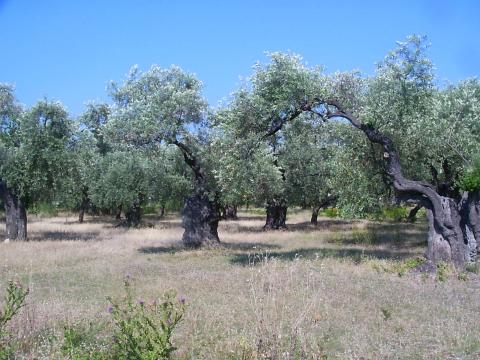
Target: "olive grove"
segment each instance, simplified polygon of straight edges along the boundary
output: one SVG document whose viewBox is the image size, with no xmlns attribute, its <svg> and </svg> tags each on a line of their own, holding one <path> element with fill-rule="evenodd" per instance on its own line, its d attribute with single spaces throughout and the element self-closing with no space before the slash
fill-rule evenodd
<svg viewBox="0 0 480 360">
<path fill-rule="evenodd" d="M 163 212 L 167 203 L 184 201 L 182 216 L 184 246 L 219 246 L 218 223 L 222 218 L 235 218 L 238 206 L 258 206 L 266 209 L 265 230 L 281 229 L 287 226 L 288 207 L 312 208 L 311 222 L 316 224 L 320 208 L 337 205 L 343 217 L 361 217 L 395 204 L 414 206 L 411 217 L 421 208 L 425 208 L 429 229 L 426 256 L 431 265 L 445 260 L 460 268 L 476 260 L 480 249 L 480 155 L 480 80 L 474 79 L 440 87 L 428 56 L 425 39 L 413 36 L 401 43 L 379 63 L 373 77 L 356 72 L 327 73 L 323 67 L 308 67 L 298 55 L 272 52 L 268 64 L 257 63 L 250 78 L 218 109 L 210 109 L 202 94 L 202 84 L 195 76 L 174 66 L 166 70 L 155 66 L 143 73 L 134 67 L 122 85 L 113 83 L 110 89 L 113 105 L 90 104 L 74 125 L 60 103 L 40 102 L 29 110 L 17 104 L 11 86 L 0 87 L 0 190 L 6 213 L 7 239 L 26 239 L 26 208 L 36 201 L 57 199 L 78 211 L 81 223 L 87 210 L 94 208 L 125 213 L 127 226 L 140 226 L 143 206 L 149 203 L 160 204 Z"/>
</svg>

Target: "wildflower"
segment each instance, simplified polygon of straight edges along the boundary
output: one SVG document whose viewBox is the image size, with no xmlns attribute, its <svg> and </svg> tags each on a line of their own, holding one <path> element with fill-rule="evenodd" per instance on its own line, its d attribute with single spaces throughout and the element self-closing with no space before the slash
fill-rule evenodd
<svg viewBox="0 0 480 360">
<path fill-rule="evenodd" d="M 186 297 L 183 295 L 181 295 L 179 299 L 179 301 L 181 304 L 185 304 L 186 300 Z"/>
<path fill-rule="evenodd" d="M 145 302 L 143 299 L 140 299 L 138 302 L 140 306 L 144 306 Z"/>
<path fill-rule="evenodd" d="M 109 305 L 111 306 L 108 306 L 107 311 L 108 313 L 112 314 L 114 309 L 113 310 L 113 306 Z"/>
</svg>

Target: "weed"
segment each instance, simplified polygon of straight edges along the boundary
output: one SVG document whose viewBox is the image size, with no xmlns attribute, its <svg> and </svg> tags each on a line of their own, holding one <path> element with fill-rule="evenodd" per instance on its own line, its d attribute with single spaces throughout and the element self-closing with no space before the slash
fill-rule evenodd
<svg viewBox="0 0 480 360">
<path fill-rule="evenodd" d="M 468 279 L 468 274 L 465 272 L 460 272 L 458 275 L 458 280 L 463 281 L 467 281 Z"/>
<path fill-rule="evenodd" d="M 392 311 L 390 309 L 383 307 L 382 306 L 381 310 L 383 317 L 384 321 L 387 321 L 391 319 L 392 315 Z"/>
<path fill-rule="evenodd" d="M 465 271 L 468 272 L 476 274 L 479 274 L 480 272 L 480 264 L 479 262 L 476 262 L 472 263 L 468 263 L 465 268 Z"/>
<path fill-rule="evenodd" d="M 445 262 L 439 262 L 436 266 L 436 281 L 440 282 L 444 282 L 449 278 L 452 273 L 452 270 L 449 264 Z"/>
<path fill-rule="evenodd" d="M 155 300 L 147 304 L 144 300 L 135 301 L 132 294 L 130 281 L 127 278 L 124 283 L 126 294 L 125 299 L 120 302 L 116 302 L 109 298 L 111 305 L 109 309 L 113 317 L 115 326 L 114 335 L 115 342 L 113 351 L 116 359 L 142 360 L 165 359 L 170 359 L 173 353 L 176 349 L 172 343 L 172 339 L 173 331 L 181 320 L 184 314 L 186 306 L 184 297 L 177 299 L 176 293 L 172 291 L 165 293 L 162 300 Z"/>
<path fill-rule="evenodd" d="M 7 331 L 6 327 L 8 323 L 20 310 L 25 304 L 25 299 L 29 292 L 29 288 L 24 288 L 20 283 L 11 281 L 8 284 L 5 299 L 5 305 L 3 310 L 0 310 L 0 360 L 9 359 L 13 357 L 16 345 L 12 339 L 11 334 Z"/>
<path fill-rule="evenodd" d="M 409 272 L 419 267 L 425 263 L 425 259 L 421 258 L 411 258 L 413 259 L 408 259 L 402 262 L 396 261 L 392 263 L 381 264 L 379 263 L 373 263 L 373 267 L 377 272 L 396 273 L 399 277 L 403 277 L 405 275 Z"/>
</svg>

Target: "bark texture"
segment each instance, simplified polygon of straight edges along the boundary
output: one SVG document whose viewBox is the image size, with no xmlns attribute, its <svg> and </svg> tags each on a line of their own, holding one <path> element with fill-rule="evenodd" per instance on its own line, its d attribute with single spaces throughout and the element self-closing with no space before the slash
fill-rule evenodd
<svg viewBox="0 0 480 360">
<path fill-rule="evenodd" d="M 222 208 L 222 219 L 227 220 L 236 220 L 238 219 L 237 212 L 237 206 L 235 205 L 227 205 Z"/>
<path fill-rule="evenodd" d="M 142 210 L 140 204 L 140 200 L 136 200 L 128 209 L 125 213 L 125 225 L 128 227 L 139 227 L 141 223 L 142 214 Z"/>
<path fill-rule="evenodd" d="M 183 244 L 187 247 L 193 248 L 206 247 L 217 247 L 220 243 L 218 232 L 218 222 L 221 220 L 220 207 L 217 201 L 210 198 L 216 198 L 215 192 L 210 189 L 206 178 L 205 173 L 200 161 L 194 154 L 191 148 L 179 141 L 176 140 L 172 142 L 182 151 L 185 163 L 190 167 L 194 174 L 195 178 L 195 187 L 194 194 L 186 199 L 182 213 L 182 225 L 184 229 L 184 233 L 182 237 Z"/>
<path fill-rule="evenodd" d="M 5 208 L 6 226 L 6 238 L 11 241 L 20 240 L 27 240 L 27 217 L 26 208 L 24 202 L 8 187 L 4 181 L 0 180 L 0 193 L 3 199 Z"/>
<path fill-rule="evenodd" d="M 84 221 L 84 216 L 89 206 L 90 202 L 88 198 L 88 196 L 84 196 L 80 205 L 79 214 L 79 223 L 83 223 Z"/>
<path fill-rule="evenodd" d="M 318 214 L 320 210 L 320 208 L 319 206 L 312 208 L 312 213 L 310 222 L 315 225 L 319 224 L 318 223 Z"/>
<path fill-rule="evenodd" d="M 185 230 L 182 239 L 185 246 L 192 248 L 198 248 L 203 246 L 214 247 L 220 244 L 218 233 L 218 223 L 221 218 L 219 208 L 210 200 L 205 196 L 196 194 L 187 198 L 182 213 L 182 224 Z"/>
<path fill-rule="evenodd" d="M 287 207 L 286 201 L 282 199 L 283 200 L 272 200 L 267 203 L 266 208 L 266 222 L 263 228 L 265 230 L 269 230 L 286 229 Z"/>
</svg>

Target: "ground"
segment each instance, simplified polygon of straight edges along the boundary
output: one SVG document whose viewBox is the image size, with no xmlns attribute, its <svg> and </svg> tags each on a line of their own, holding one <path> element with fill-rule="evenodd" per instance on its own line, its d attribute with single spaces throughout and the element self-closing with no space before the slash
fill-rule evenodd
<svg viewBox="0 0 480 360">
<path fill-rule="evenodd" d="M 188 306 L 185 317 L 174 338 L 178 356 L 185 359 L 474 359 L 480 359 L 480 284 L 476 275 L 468 273 L 465 277 L 448 273 L 444 282 L 436 276 L 408 272 L 408 264 L 425 252 L 426 224 L 395 224 L 320 218 L 318 226 L 309 225 L 309 212 L 300 211 L 288 217 L 289 228 L 284 231 L 262 232 L 263 216 L 242 212 L 239 221 L 220 222 L 219 233 L 224 247 L 212 250 L 184 250 L 180 244 L 182 232 L 178 216 L 171 215 L 161 220 L 152 217 L 147 219 L 154 227 L 131 230 L 116 228 L 110 219 L 89 218 L 81 225 L 71 216 L 44 219 L 31 216 L 29 226 L 30 242 L 0 244 L 0 289 L 3 294 L 8 279 L 20 279 L 30 287 L 27 306 L 12 324 L 26 358 L 58 358 L 58 345 L 65 325 L 90 328 L 109 321 L 107 296 L 121 298 L 124 276 L 130 276 L 139 299 L 151 300 L 171 288 L 186 297 Z"/>
</svg>

